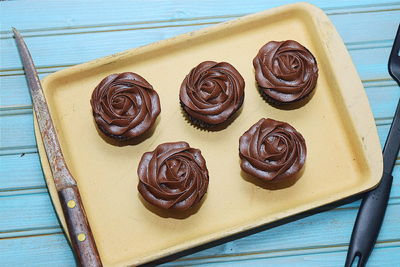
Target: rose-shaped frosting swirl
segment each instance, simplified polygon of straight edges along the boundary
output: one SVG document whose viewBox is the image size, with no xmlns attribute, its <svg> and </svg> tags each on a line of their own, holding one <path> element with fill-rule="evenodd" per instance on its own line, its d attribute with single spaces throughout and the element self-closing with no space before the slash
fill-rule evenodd
<svg viewBox="0 0 400 267">
<path fill-rule="evenodd" d="M 245 83 L 243 78 L 235 68 L 231 64 L 224 62 L 219 63 L 211 61 L 206 61 L 201 63 L 196 67 L 191 70 L 182 83 L 180 91 L 180 100 L 184 110 L 192 117 L 210 125 L 217 125 L 224 122 L 239 109 L 243 102 L 244 96 L 244 89 Z"/>
<path fill-rule="evenodd" d="M 198 149 L 191 148 L 187 142 L 176 142 L 174 143 L 166 143 L 158 145 L 154 151 L 144 153 L 142 157 L 137 170 L 139 179 L 138 189 L 143 198 L 154 205 L 165 209 L 182 210 L 186 210 L 199 202 L 207 190 L 209 178 L 205 160 Z"/>
<path fill-rule="evenodd" d="M 103 79 L 94 90 L 90 101 L 95 121 L 99 128 L 106 134 L 117 139 L 130 139 L 139 136 L 152 126 L 160 112 L 160 101 L 157 93 L 153 88 L 144 78 L 137 74 L 128 72 L 110 75 Z"/>
<path fill-rule="evenodd" d="M 241 161 L 241 166 L 242 170 L 254 176 L 266 181 L 280 181 L 289 178 L 297 178 L 300 171 L 304 165 L 306 157 L 306 146 L 305 141 L 301 134 L 288 124 L 283 122 L 262 118 L 241 136 L 239 142 L 239 150 Z"/>
<path fill-rule="evenodd" d="M 316 60 L 309 50 L 297 42 L 292 40 L 282 41 L 283 42 L 272 41 L 264 45 L 259 51 L 253 62 L 256 80 L 258 84 L 266 95 L 279 102 L 292 102 L 306 97 L 315 87 L 318 76 L 318 69 Z"/>
</svg>

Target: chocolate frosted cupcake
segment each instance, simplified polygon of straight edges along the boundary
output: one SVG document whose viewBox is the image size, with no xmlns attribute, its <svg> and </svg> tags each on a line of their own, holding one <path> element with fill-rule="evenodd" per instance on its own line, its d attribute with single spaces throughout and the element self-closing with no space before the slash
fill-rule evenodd
<svg viewBox="0 0 400 267">
<path fill-rule="evenodd" d="M 131 72 L 110 75 L 103 79 L 100 83 L 94 90 L 90 101 L 95 121 L 99 129 L 106 135 L 118 140 L 125 140 L 132 139 L 141 135 L 149 129 L 154 123 L 161 110 L 159 98 L 157 93 L 147 81 L 139 75 Z"/>
<path fill-rule="evenodd" d="M 264 181 L 277 182 L 294 179 L 295 180 L 299 178 L 306 159 L 306 146 L 305 141 L 301 134 L 295 130 L 292 126 L 287 123 L 264 118 L 260 120 L 241 136 L 239 142 L 239 153 L 241 160 L 241 167 L 243 171 L 252 175 Z"/>
<path fill-rule="evenodd" d="M 260 92 L 266 101 L 277 105 L 298 103 L 300 101 L 305 103 L 311 93 L 316 86 L 318 75 L 318 69 L 316 60 L 309 50 L 297 42 L 292 40 L 282 41 L 283 42 L 272 41 L 264 45 L 259 51 L 253 62 L 256 80 L 259 87 Z"/>
<path fill-rule="evenodd" d="M 144 153 L 139 164 L 137 172 L 139 177 L 138 189 L 143 198 L 152 204 L 163 209 L 178 210 L 186 210 L 190 208 L 200 201 L 206 192 L 209 182 L 209 178 L 205 160 L 198 149 L 191 148 L 187 142 L 176 142 L 174 143 L 165 143 L 158 145 L 154 151 Z"/>
<path fill-rule="evenodd" d="M 219 63 L 212 61 L 206 61 L 201 63 L 196 67 L 191 70 L 182 83 L 180 90 L 180 101 L 183 109 L 194 124 L 204 128 L 208 128 L 222 125 L 229 121 L 237 110 L 241 107 L 244 99 L 244 90 L 245 84 L 244 80 L 237 70 L 231 64 L 224 62 Z"/>
</svg>

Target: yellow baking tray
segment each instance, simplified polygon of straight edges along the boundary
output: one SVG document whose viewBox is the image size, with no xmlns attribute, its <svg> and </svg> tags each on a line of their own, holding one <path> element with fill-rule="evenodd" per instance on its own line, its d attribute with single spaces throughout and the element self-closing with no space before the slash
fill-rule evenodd
<svg viewBox="0 0 400 267">
<path fill-rule="evenodd" d="M 372 188 L 379 182 L 382 171 L 381 149 L 373 117 L 362 84 L 344 44 L 329 19 L 320 9 L 305 3 L 297 3 L 276 8 L 162 41 L 82 64 L 51 74 L 43 80 L 44 91 L 63 152 L 70 171 L 76 179 L 101 258 L 105 266 L 126 266 L 139 264 L 289 216 L 347 197 Z M 208 191 L 200 208 L 189 214 L 177 215 L 157 212 L 143 201 L 137 191 L 137 166 L 143 153 L 154 149 L 159 143 L 185 140 L 193 147 L 200 149 L 207 162 L 210 178 Z M 136 72 L 144 77 L 154 86 L 160 97 L 162 110 L 152 136 L 135 145 L 116 146 L 107 142 L 99 135 L 94 122 L 89 101 L 94 88 L 106 75 L 128 71 Z M 294 126 L 305 137 L 308 153 L 304 174 L 294 185 L 281 189 L 263 185 L 240 171 L 238 149 L 239 136 L 262 117 L 285 121 Z M 180 85 L 186 74 L 195 66 L 205 60 L 228 61 L 243 75 L 246 84 L 244 105 L 239 116 L 224 130 L 211 132 L 195 128 L 186 121 L 179 106 L 179 93 Z M 266 103 L 257 92 L 252 61 L 261 46 L 270 41 L 294 39 L 308 48 L 316 58 L 319 66 L 319 76 L 315 93 L 310 101 L 303 107 L 292 110 L 277 109 Z M 45 176 L 53 202 L 64 229 L 67 230 L 39 132 L 36 125 L 37 142 Z"/>
</svg>

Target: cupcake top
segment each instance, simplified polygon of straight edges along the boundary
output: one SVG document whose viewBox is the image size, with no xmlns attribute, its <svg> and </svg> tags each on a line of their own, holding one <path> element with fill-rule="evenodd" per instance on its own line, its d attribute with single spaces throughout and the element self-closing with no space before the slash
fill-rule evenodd
<svg viewBox="0 0 400 267">
<path fill-rule="evenodd" d="M 94 90 L 90 101 L 95 121 L 101 131 L 107 135 L 116 139 L 123 140 L 134 138 L 142 134 L 151 127 L 154 123 L 161 110 L 159 98 L 157 93 L 149 83 L 142 77 L 136 73 L 128 72 L 110 75 L 104 78 Z"/>
<path fill-rule="evenodd" d="M 243 102 L 244 96 L 244 89 L 245 83 L 243 78 L 240 74 L 231 64 L 224 62 L 204 61 L 190 71 L 182 83 L 180 90 L 180 101 L 184 110 L 192 119 L 200 121 L 207 125 L 217 125 L 225 122 L 239 109 Z"/>
<path fill-rule="evenodd" d="M 138 189 L 143 198 L 154 205 L 164 209 L 179 210 L 186 210 L 190 208 L 201 200 L 207 190 L 209 178 L 205 160 L 198 149 L 192 148 L 185 142 L 176 142 L 172 143 L 165 143 L 158 145 L 154 151 L 144 153 L 140 161 L 137 172 L 139 179 Z"/>
<path fill-rule="evenodd" d="M 287 123 L 264 118 L 260 120 L 241 136 L 239 142 L 239 153 L 241 160 L 241 167 L 243 171 L 252 175 L 265 181 L 272 181 L 276 182 L 292 178 L 299 179 L 299 173 L 304 165 L 306 158 L 306 146 L 305 141 L 301 134 L 295 130 L 292 126 Z"/>
<path fill-rule="evenodd" d="M 256 80 L 259 85 L 267 96 L 278 102 L 287 103 L 299 100 L 307 96 L 315 88 L 318 76 L 318 69 L 316 60 L 309 50 L 297 42 L 292 40 L 282 41 L 283 42 L 272 41 L 264 45 L 259 51 L 253 62 Z"/>
</svg>

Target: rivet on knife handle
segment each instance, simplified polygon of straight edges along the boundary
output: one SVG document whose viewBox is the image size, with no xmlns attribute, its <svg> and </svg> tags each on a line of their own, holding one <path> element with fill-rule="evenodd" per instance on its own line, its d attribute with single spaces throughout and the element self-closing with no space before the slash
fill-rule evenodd
<svg viewBox="0 0 400 267">
<path fill-rule="evenodd" d="M 82 266 L 101 266 L 100 261 L 97 255 L 91 252 L 97 250 L 95 246 L 95 242 L 84 210 L 81 204 L 82 202 L 78 189 L 74 186 L 65 188 L 58 192 L 60 198 L 61 204 L 63 207 L 64 216 L 70 220 L 70 223 L 67 224 L 69 234 L 74 251 L 76 251 L 76 255 L 78 262 L 80 262 Z"/>
<path fill-rule="evenodd" d="M 30 54 L 26 45 L 22 37 L 17 30 L 13 28 L 14 35 L 24 68 L 26 78 L 30 92 L 41 135 L 51 170 L 57 192 L 58 192 L 70 237 L 73 249 L 77 258 L 78 266 L 89 267 L 98 267 L 102 265 L 98 251 L 85 212 L 76 182 L 70 173 L 66 165 L 57 136 L 48 108 L 37 72 Z"/>
</svg>

